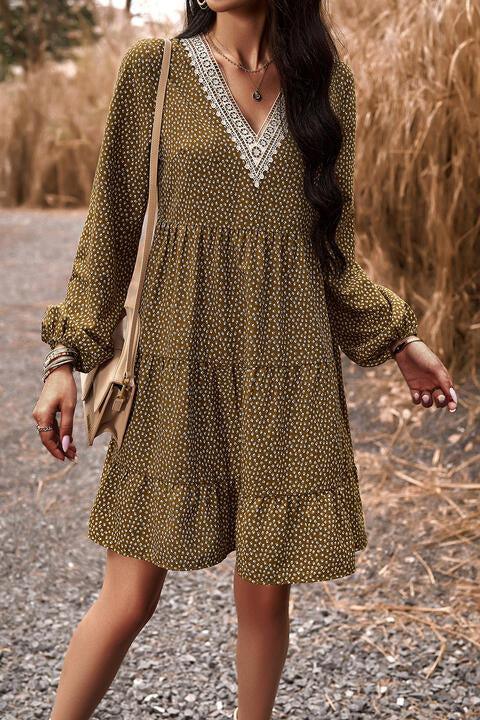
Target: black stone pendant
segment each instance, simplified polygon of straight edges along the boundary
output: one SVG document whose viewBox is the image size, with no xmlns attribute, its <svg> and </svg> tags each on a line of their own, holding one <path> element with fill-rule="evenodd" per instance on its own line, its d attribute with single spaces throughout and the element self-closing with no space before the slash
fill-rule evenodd
<svg viewBox="0 0 480 720">
<path fill-rule="evenodd" d="M 252 96 L 254 100 L 258 102 L 262 100 L 262 96 L 258 89 L 257 89 L 253 92 Z"/>
</svg>

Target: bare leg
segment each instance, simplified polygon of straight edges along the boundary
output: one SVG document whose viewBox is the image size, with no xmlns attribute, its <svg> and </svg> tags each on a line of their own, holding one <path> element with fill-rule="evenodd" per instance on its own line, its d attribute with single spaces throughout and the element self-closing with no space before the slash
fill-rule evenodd
<svg viewBox="0 0 480 720">
<path fill-rule="evenodd" d="M 238 720 L 270 720 L 289 644 L 289 607 L 290 585 L 257 585 L 244 580 L 234 571 L 234 591 L 238 622 L 237 648 L 236 657 L 238 689 Z"/>
<path fill-rule="evenodd" d="M 90 608 L 74 631 L 66 653 L 53 709 L 50 720 L 88 720 L 112 682 L 132 642 L 151 617 L 158 603 L 167 571 L 149 562 L 120 555 L 108 549 L 104 581 L 99 597 Z"/>
</svg>

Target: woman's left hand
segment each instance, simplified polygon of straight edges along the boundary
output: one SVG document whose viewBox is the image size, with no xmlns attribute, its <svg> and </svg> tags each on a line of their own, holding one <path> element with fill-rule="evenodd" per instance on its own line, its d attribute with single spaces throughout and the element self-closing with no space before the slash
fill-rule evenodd
<svg viewBox="0 0 480 720">
<path fill-rule="evenodd" d="M 430 407 L 434 403 L 437 408 L 448 407 L 450 412 L 455 412 L 457 405 L 457 395 L 453 385 L 453 379 L 441 361 L 435 354 L 424 342 L 409 342 L 400 352 L 393 355 L 410 389 L 412 400 L 415 404 L 421 404 L 425 407 Z"/>
</svg>

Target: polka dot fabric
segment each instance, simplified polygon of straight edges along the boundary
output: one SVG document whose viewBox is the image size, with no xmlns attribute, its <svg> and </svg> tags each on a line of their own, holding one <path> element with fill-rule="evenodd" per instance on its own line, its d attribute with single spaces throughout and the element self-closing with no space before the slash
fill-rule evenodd
<svg viewBox="0 0 480 720">
<path fill-rule="evenodd" d="M 138 390 L 121 448 L 111 438 L 87 526 L 90 539 L 121 554 L 143 559 L 175 571 L 214 566 L 235 550 L 237 572 L 256 584 L 316 582 L 349 575 L 355 571 L 355 552 L 366 547 L 367 541 L 343 385 L 340 348 L 359 365 L 375 365 L 389 359 L 389 343 L 417 330 L 412 308 L 390 290 L 372 282 L 354 259 L 353 177 L 355 145 L 355 94 L 353 76 L 346 63 L 336 63 L 330 98 L 346 132 L 338 167 L 338 178 L 349 198 L 337 234 L 349 261 L 345 276 L 334 281 L 323 276 L 309 239 L 314 214 L 303 192 L 303 158 L 286 126 L 281 97 L 277 104 L 283 129 L 279 129 L 277 113 L 270 115 L 276 129 L 274 148 L 271 143 L 274 125 L 267 126 L 271 156 L 262 165 L 263 176 L 255 173 L 253 158 L 240 151 L 233 123 L 245 123 L 234 106 L 227 108 L 214 86 L 200 80 L 192 45 L 174 37 L 159 151 L 159 210 L 140 308 L 141 330 L 135 369 Z M 42 324 L 42 339 L 52 347 L 59 342 L 76 347 L 80 356 L 77 369 L 84 372 L 112 356 L 111 335 L 120 318 L 135 258 L 148 196 L 148 152 L 164 40 L 151 38 L 136 41 L 124 55 L 113 94 L 87 215 L 64 300 L 47 308 Z M 218 69 L 207 62 L 207 76 L 219 80 Z M 244 124 L 241 135 L 250 141 Z"/>
</svg>

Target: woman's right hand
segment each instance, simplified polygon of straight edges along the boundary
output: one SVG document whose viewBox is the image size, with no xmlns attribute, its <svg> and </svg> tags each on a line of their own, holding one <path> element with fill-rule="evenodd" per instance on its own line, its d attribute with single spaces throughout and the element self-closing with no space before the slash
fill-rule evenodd
<svg viewBox="0 0 480 720">
<path fill-rule="evenodd" d="M 72 441 L 73 425 L 74 414 L 77 400 L 77 390 L 71 363 L 64 363 L 51 372 L 46 379 L 40 396 L 32 412 L 33 417 L 38 425 L 42 426 L 53 425 L 54 429 L 50 431 L 42 431 L 38 433 L 43 444 L 52 455 L 63 462 L 66 457 L 73 461 L 76 456 L 76 448 Z M 62 447 L 62 439 L 69 435 L 70 443 L 65 453 Z M 61 412 L 60 428 L 56 418 L 57 411 Z"/>
</svg>

